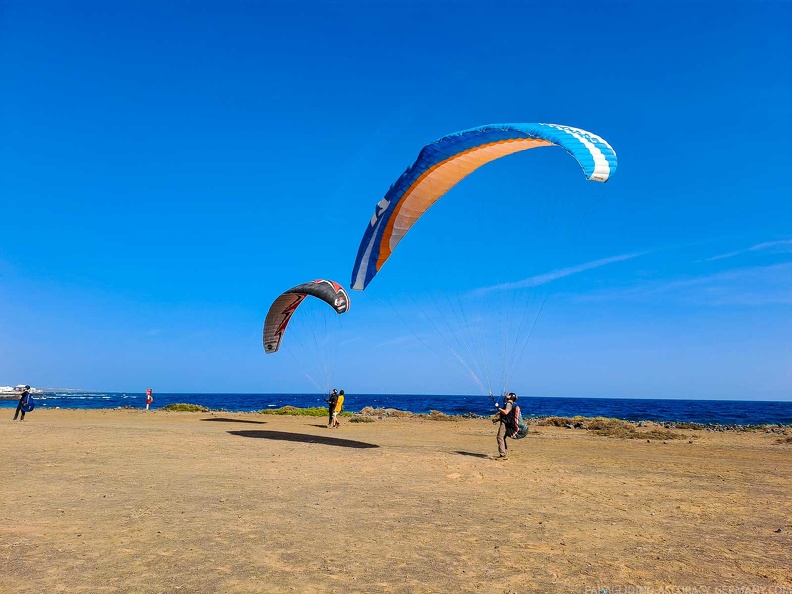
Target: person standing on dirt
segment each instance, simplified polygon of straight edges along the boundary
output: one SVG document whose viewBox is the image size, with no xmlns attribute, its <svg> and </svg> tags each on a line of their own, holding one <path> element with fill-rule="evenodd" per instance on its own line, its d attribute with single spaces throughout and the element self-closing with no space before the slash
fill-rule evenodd
<svg viewBox="0 0 792 594">
<path fill-rule="evenodd" d="M 25 408 L 28 403 L 30 386 L 25 385 L 22 390 L 17 408 L 14 416 L 12 421 L 17 421 L 17 419 L 21 413 L 20 421 L 24 421 L 26 412 Z"/>
<path fill-rule="evenodd" d="M 517 395 L 512 392 L 504 396 L 505 401 L 502 409 L 496 403 L 495 406 L 498 412 L 498 418 L 494 421 L 499 424 L 498 430 L 496 438 L 498 447 L 498 460 L 508 460 L 508 448 L 506 439 L 508 430 L 513 422 L 512 415 L 514 404 L 517 400 Z"/>
<path fill-rule="evenodd" d="M 332 427 L 337 429 L 340 425 L 338 418 L 339 413 L 343 410 L 343 404 L 345 397 L 343 388 L 339 393 L 337 399 L 333 412 L 332 417 Z"/>
<path fill-rule="evenodd" d="M 331 428 L 333 425 L 333 415 L 338 399 L 338 391 L 335 389 L 333 389 L 329 398 L 324 401 L 328 403 L 328 428 Z"/>
</svg>

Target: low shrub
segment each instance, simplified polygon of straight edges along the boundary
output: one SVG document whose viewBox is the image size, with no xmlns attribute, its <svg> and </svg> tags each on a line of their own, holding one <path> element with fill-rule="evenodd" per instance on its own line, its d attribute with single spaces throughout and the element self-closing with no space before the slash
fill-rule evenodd
<svg viewBox="0 0 792 594">
<path fill-rule="evenodd" d="M 260 414 L 281 415 L 305 416 L 318 417 L 328 417 L 328 411 L 327 407 L 317 407 L 301 408 L 287 405 L 283 407 L 275 409 L 264 409 L 259 411 Z M 347 417 L 351 417 L 355 413 L 349 412 L 341 412 L 338 416 Z"/>
<path fill-rule="evenodd" d="M 404 417 L 410 417 L 414 416 L 413 413 L 406 411 L 402 411 L 395 409 L 381 409 L 368 406 L 361 409 L 359 414 L 364 416 L 387 417 L 393 417 L 397 418 Z"/>
<path fill-rule="evenodd" d="M 174 404 L 169 404 L 162 407 L 158 410 L 168 411 L 185 412 L 209 412 L 210 409 L 201 405 L 192 404 L 186 403 L 172 403 Z"/>
<path fill-rule="evenodd" d="M 325 407 L 300 408 L 292 406 L 285 406 L 277 409 L 266 409 L 259 411 L 260 414 L 283 415 L 305 416 L 320 417 L 328 417 L 328 409 Z M 346 413 L 342 412 L 340 416 L 351 415 L 351 413 Z"/>
<path fill-rule="evenodd" d="M 542 426 L 551 426 L 560 427 L 573 426 L 577 423 L 581 421 L 582 417 L 577 417 L 573 418 L 567 417 L 550 416 L 540 420 L 537 423 L 537 425 Z"/>
<path fill-rule="evenodd" d="M 436 421 L 455 421 L 459 420 L 459 417 L 451 415 L 447 415 L 439 411 L 431 410 L 429 414 L 418 414 L 414 416 L 426 419 Z"/>
<path fill-rule="evenodd" d="M 681 434 L 661 428 L 644 431 L 639 430 L 636 424 L 631 422 L 613 418 L 598 417 L 590 418 L 577 416 L 572 418 L 568 417 L 548 417 L 537 422 L 538 426 L 549 426 L 575 428 L 591 431 L 600 436 L 613 437 L 627 439 L 635 439 L 639 438 L 661 440 L 681 439 L 687 437 Z"/>
<path fill-rule="evenodd" d="M 593 431 L 598 435 L 622 437 L 633 437 L 637 430 L 635 426 L 628 422 L 611 418 L 597 417 L 584 422 L 584 428 Z"/>
</svg>

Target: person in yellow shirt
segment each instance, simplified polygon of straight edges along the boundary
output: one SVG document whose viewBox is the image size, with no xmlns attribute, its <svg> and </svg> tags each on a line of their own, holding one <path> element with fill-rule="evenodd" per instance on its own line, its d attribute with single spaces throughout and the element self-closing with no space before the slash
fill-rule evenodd
<svg viewBox="0 0 792 594">
<path fill-rule="evenodd" d="M 333 410 L 332 419 L 332 428 L 337 428 L 341 425 L 338 420 L 338 415 L 343 409 L 343 403 L 345 398 L 344 393 L 345 395 L 343 388 L 339 393 L 335 406 Z"/>
</svg>

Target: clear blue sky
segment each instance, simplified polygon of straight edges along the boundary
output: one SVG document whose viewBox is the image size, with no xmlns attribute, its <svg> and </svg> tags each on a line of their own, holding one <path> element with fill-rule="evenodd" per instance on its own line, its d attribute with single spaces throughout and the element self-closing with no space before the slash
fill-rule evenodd
<svg viewBox="0 0 792 594">
<path fill-rule="evenodd" d="M 212 2 L 7 2 L 0 9 L 0 384 L 134 391 L 315 392 L 305 375 L 307 363 L 287 351 L 265 356 L 260 331 L 269 304 L 284 290 L 316 277 L 348 284 L 356 251 L 375 204 L 426 143 L 458 130 L 498 122 L 553 122 L 584 128 L 607 138 L 619 155 L 619 170 L 606 185 L 586 181 L 575 163 L 560 149 L 540 149 L 508 157 L 477 171 L 450 192 L 413 228 L 365 292 L 351 292 L 352 308 L 338 323 L 332 381 L 349 392 L 478 393 L 478 386 L 432 338 L 431 297 L 506 294 L 495 286 L 535 279 L 531 297 L 543 305 L 509 387 L 522 395 L 792 400 L 792 115 L 792 5 L 788 2 Z M 491 313 L 484 304 L 471 314 L 482 319 Z"/>
</svg>

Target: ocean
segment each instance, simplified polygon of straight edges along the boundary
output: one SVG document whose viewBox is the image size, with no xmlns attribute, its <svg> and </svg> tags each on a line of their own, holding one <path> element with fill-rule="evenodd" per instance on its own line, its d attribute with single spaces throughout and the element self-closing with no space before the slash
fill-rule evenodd
<svg viewBox="0 0 792 594">
<path fill-rule="evenodd" d="M 792 402 L 700 400 L 579 398 L 521 397 L 518 402 L 524 416 L 599 416 L 634 421 L 665 421 L 728 425 L 792 424 Z M 484 416 L 493 413 L 490 397 L 475 395 L 431 395 L 355 394 L 346 394 L 344 410 L 353 412 L 369 406 L 377 408 L 391 408 L 418 413 L 427 413 L 432 410 L 451 415 L 475 414 Z M 277 408 L 288 405 L 303 408 L 325 406 L 322 394 L 233 394 L 155 393 L 152 410 L 173 403 L 187 403 L 201 405 L 214 410 L 241 411 L 254 411 Z M 35 396 L 36 407 L 49 408 L 89 409 L 127 407 L 145 408 L 145 394 L 128 392 L 48 392 Z M 18 400 L 1 400 L 1 408 L 15 408 Z"/>
</svg>

